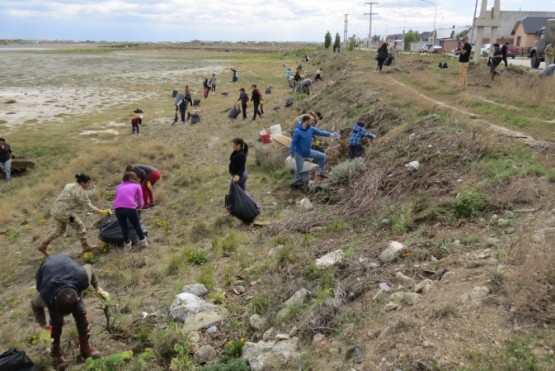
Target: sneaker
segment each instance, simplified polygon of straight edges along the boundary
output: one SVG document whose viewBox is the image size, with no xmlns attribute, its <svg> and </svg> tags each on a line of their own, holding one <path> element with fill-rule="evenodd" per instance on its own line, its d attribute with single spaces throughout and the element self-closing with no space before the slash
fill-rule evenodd
<svg viewBox="0 0 555 371">
<path fill-rule="evenodd" d="M 130 241 L 126 242 L 124 242 L 123 246 L 124 250 L 131 250 L 132 248 L 132 242 Z"/>
<path fill-rule="evenodd" d="M 138 241 L 137 246 L 137 247 L 141 248 L 145 248 L 148 247 L 148 242 L 146 238 L 146 237 L 143 239 Z"/>
</svg>

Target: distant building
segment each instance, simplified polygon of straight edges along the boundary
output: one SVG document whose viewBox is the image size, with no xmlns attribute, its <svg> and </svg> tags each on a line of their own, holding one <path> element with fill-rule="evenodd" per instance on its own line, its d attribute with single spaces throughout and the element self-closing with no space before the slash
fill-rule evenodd
<svg viewBox="0 0 555 371">
<path fill-rule="evenodd" d="M 532 47 L 536 39 L 536 32 L 546 25 L 546 20 L 555 18 L 555 13 L 553 13 L 552 16 L 542 17 L 530 17 L 532 16 L 525 17 L 518 21 L 514 26 L 512 32 L 513 37 L 514 35 L 514 46 L 521 48 L 525 48 Z"/>
</svg>

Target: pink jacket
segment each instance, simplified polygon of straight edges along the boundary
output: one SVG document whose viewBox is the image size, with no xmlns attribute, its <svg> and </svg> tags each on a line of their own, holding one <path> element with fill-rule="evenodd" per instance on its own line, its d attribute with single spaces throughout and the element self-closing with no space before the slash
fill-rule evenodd
<svg viewBox="0 0 555 371">
<path fill-rule="evenodd" d="M 114 209 L 119 208 L 129 208 L 133 209 L 137 208 L 142 208 L 143 204 L 143 195 L 142 190 L 140 185 L 134 182 L 126 181 L 117 186 L 116 189 L 113 205 Z"/>
</svg>

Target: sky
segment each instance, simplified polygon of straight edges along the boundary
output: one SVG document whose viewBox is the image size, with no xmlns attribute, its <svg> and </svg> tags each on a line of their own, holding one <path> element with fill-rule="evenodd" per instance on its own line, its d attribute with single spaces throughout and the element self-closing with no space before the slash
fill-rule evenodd
<svg viewBox="0 0 555 371">
<path fill-rule="evenodd" d="M 462 27 L 472 25 L 476 0 L 248 0 L 233 1 L 229 0 L 99 0 L 92 1 L 70 0 L 7 0 L 0 0 L 0 39 L 103 41 L 177 42 L 194 40 L 213 41 L 322 41 L 328 30 L 334 37 L 337 32 L 343 41 L 346 13 L 348 36 L 368 37 L 370 25 L 370 2 L 375 2 L 372 6 L 372 35 L 399 34 L 410 29 L 421 32 L 432 31 L 435 22 L 436 27 Z M 555 11 L 555 0 L 501 0 L 501 10 L 522 11 Z M 495 0 L 489 0 L 488 8 L 492 8 Z M 481 2 L 487 0 L 477 0 L 479 12 Z"/>
</svg>

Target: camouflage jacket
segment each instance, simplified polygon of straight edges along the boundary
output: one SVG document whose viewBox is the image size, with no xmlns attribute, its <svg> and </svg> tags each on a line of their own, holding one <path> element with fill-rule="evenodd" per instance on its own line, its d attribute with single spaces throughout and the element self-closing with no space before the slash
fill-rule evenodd
<svg viewBox="0 0 555 371">
<path fill-rule="evenodd" d="M 88 211 L 99 212 L 97 207 L 93 206 L 85 189 L 79 183 L 70 183 L 65 185 L 63 190 L 55 201 L 50 214 L 55 217 L 65 217 L 74 213 L 79 206 L 84 206 Z"/>
</svg>

